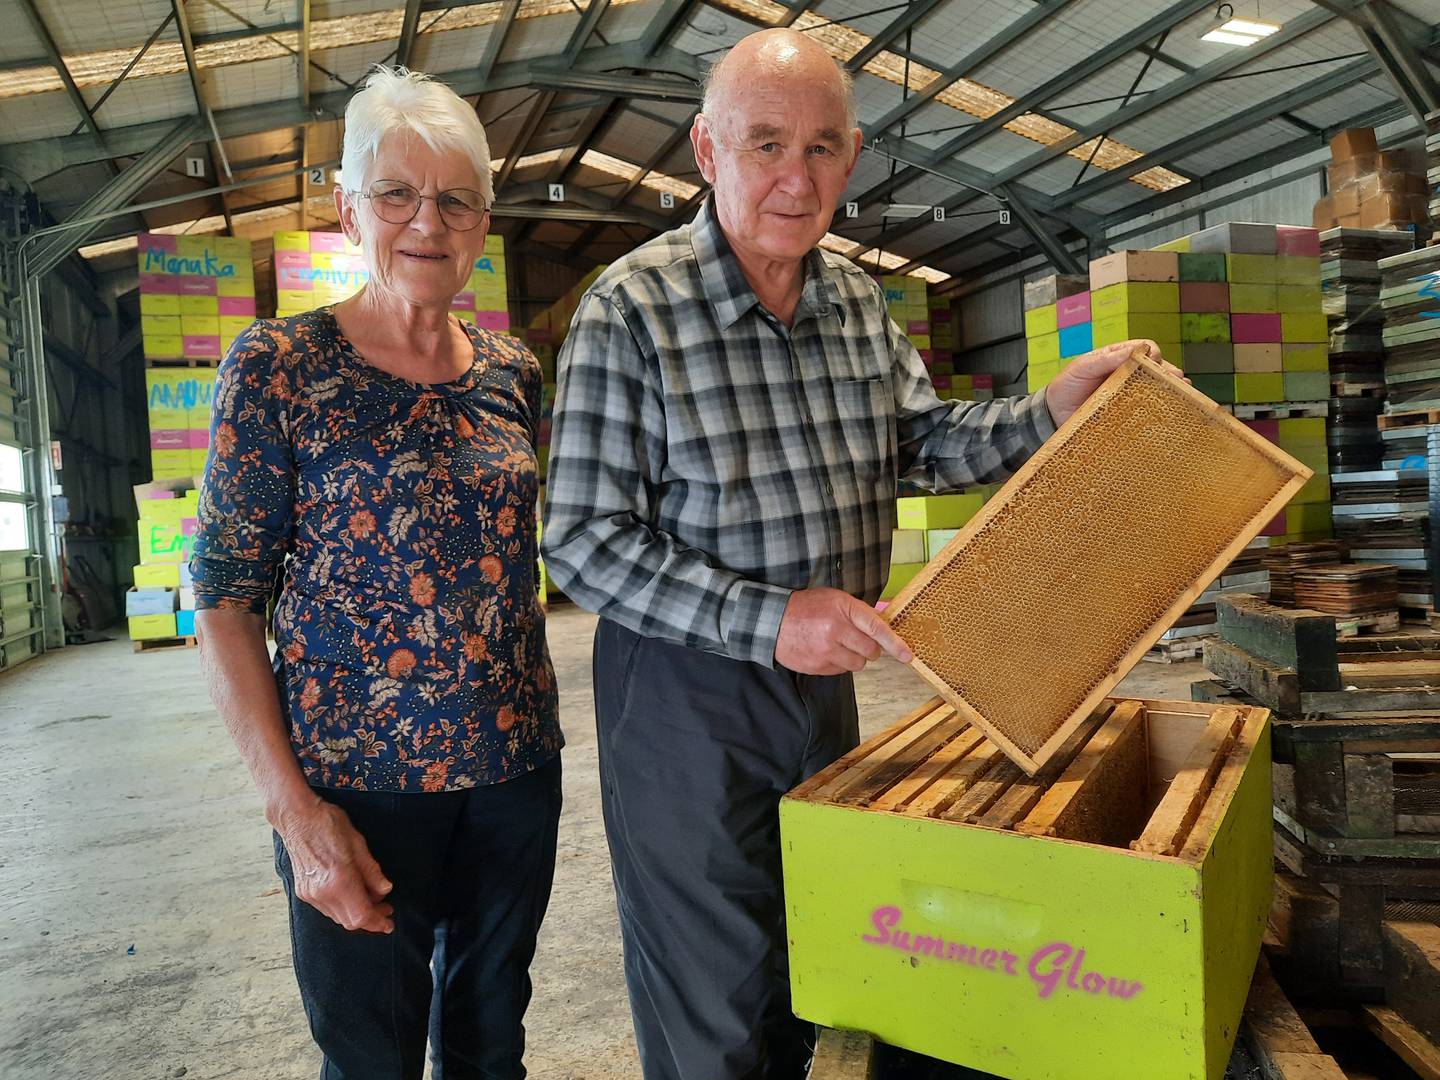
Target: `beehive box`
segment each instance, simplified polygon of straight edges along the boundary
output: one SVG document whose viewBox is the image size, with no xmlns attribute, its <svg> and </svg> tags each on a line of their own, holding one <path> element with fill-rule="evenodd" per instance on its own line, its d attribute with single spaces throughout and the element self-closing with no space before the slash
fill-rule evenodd
<svg viewBox="0 0 1440 1080">
<path fill-rule="evenodd" d="M 881 615 L 916 654 L 912 665 L 966 720 L 980 728 L 1013 761 L 1033 775 L 1156 641 L 1302 487 L 1312 471 L 1226 413 L 1203 394 L 1150 361 L 1133 359 L 1122 365 L 897 596 Z"/>
<path fill-rule="evenodd" d="M 1265 709 L 1173 702 L 1104 700 L 1072 734 L 1061 753 L 1031 779 L 938 697 L 786 795 L 780 807 L 793 1008 L 804 1020 L 871 1033 L 885 1042 L 1006 1077 L 1028 1080 L 1220 1080 L 1236 1032 L 1269 906 L 1271 881 L 1269 713 Z"/>
</svg>

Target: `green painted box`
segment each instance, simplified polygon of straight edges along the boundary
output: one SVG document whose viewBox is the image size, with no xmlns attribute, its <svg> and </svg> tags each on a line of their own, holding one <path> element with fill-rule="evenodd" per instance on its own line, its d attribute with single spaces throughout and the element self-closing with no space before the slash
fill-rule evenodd
<svg viewBox="0 0 1440 1080">
<path fill-rule="evenodd" d="M 980 491 L 940 495 L 910 496 L 897 499 L 897 527 L 902 530 L 958 529 L 967 523 L 984 506 L 985 496 Z"/>
<path fill-rule="evenodd" d="M 1191 373 L 1191 368 L 1186 368 L 1187 376 L 1198 391 L 1220 404 L 1233 404 L 1236 400 L 1236 378 L 1235 374 L 1215 373 Z"/>
<path fill-rule="evenodd" d="M 1064 771 L 1028 781 L 937 698 L 784 797 L 780 811 L 793 1009 L 798 1016 L 827 1026 L 865 1031 L 893 1045 L 1016 1080 L 1221 1080 L 1235 1036 L 1269 909 L 1272 875 L 1268 711 L 1241 708 L 1228 745 L 1209 744 L 1222 709 L 1204 703 L 1107 700 L 1112 718 L 1128 707 L 1139 750 L 1106 776 L 1107 750 L 1091 762 L 1090 783 L 1071 779 L 1093 748 L 1073 749 Z M 1164 855 L 1137 849 L 1194 781 L 1197 759 L 1207 763 L 1211 786 L 1190 791 L 1199 812 Z M 1067 822 L 1051 816 L 1047 832 L 1042 811 L 1067 791 L 1101 793 Z"/>
<path fill-rule="evenodd" d="M 1225 313 L 1203 313 L 1183 312 L 1179 315 L 1181 342 L 1198 343 L 1227 344 L 1231 339 L 1229 314 Z"/>
</svg>

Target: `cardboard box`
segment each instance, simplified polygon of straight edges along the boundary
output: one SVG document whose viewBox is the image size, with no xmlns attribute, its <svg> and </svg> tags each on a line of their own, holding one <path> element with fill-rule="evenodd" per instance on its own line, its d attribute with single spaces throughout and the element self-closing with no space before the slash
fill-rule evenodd
<svg viewBox="0 0 1440 1080">
<path fill-rule="evenodd" d="M 1221 1080 L 1239 1026 L 1268 914 L 1273 879 L 1269 716 L 1265 709 L 1242 710 L 1242 734 L 1235 739 L 1180 854 L 1152 855 L 1125 847 L 1129 791 L 1142 786 L 1162 800 L 1193 753 L 1218 706 L 1146 701 L 1143 726 L 1133 742 L 1117 741 L 1127 762 L 1140 751 L 1129 781 L 1106 777 L 1121 788 L 1116 809 L 1098 795 L 1106 842 L 1066 838 L 1079 830 L 1066 822 L 1047 836 L 950 817 L 966 798 L 927 815 L 926 792 L 951 790 L 948 776 L 924 788 L 915 768 L 937 771 L 933 754 L 913 766 L 903 757 L 934 746 L 953 759 L 963 747 L 925 731 L 891 728 L 783 798 L 779 810 L 793 1009 L 797 1016 L 826 1026 L 861 1029 L 892 1045 L 998 1075 L 1055 1080 Z M 888 762 L 867 766 L 865 756 L 889 749 Z M 874 779 L 894 775 L 896 785 L 878 794 Z"/>
<path fill-rule="evenodd" d="M 1188 375 L 1203 374 L 1231 374 L 1235 371 L 1233 345 L 1214 343 L 1183 343 L 1181 355 L 1183 359 L 1182 368 Z M 1208 396 L 1215 397 L 1207 391 Z"/>
<path fill-rule="evenodd" d="M 1333 161 L 1339 161 L 1362 154 L 1377 154 L 1379 149 L 1373 128 L 1352 128 L 1341 131 L 1332 138 L 1330 146 Z"/>
<path fill-rule="evenodd" d="M 983 506 L 984 495 L 968 492 L 955 494 L 906 497 L 897 500 L 897 519 L 899 530 L 909 530 L 958 529 L 968 522 Z"/>
<path fill-rule="evenodd" d="M 1282 371 L 1282 345 L 1273 343 L 1259 344 L 1239 344 L 1234 346 L 1234 370 L 1238 373 L 1270 373 Z"/>
<path fill-rule="evenodd" d="M 1333 197 L 1329 195 L 1324 195 L 1315 204 L 1312 211 L 1312 223 L 1317 231 L 1324 231 L 1335 227 L 1337 220 Z"/>
<path fill-rule="evenodd" d="M 1388 225 L 1412 221 L 1411 196 L 1399 193 L 1387 193 L 1360 202 L 1359 215 L 1362 228 L 1378 228 Z"/>
<path fill-rule="evenodd" d="M 1379 155 L 1371 153 L 1333 162 L 1327 166 L 1327 185 L 1332 192 L 1354 184 L 1364 176 L 1371 175 L 1379 168 Z"/>
<path fill-rule="evenodd" d="M 1353 215 L 1358 215 L 1360 207 L 1359 188 L 1352 183 L 1332 190 L 1330 197 L 1332 201 L 1335 215 L 1342 218 Z"/>
<path fill-rule="evenodd" d="M 170 613 L 139 616 L 128 618 L 128 631 L 132 640 L 148 640 L 176 637 L 176 614 Z"/>
<path fill-rule="evenodd" d="M 1122 282 L 1179 282 L 1178 257 L 1177 252 L 1151 251 L 1120 251 L 1091 262 L 1089 267 L 1090 275 L 1090 288 L 1092 292 Z"/>
</svg>

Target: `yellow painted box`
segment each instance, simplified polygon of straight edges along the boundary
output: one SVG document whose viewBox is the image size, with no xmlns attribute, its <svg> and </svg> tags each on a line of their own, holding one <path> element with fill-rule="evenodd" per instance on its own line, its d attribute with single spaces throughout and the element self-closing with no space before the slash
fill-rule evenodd
<svg viewBox="0 0 1440 1080">
<path fill-rule="evenodd" d="M 1028 364 L 1027 375 L 1027 391 L 1034 392 L 1044 387 L 1059 374 L 1062 366 L 1059 359 L 1040 361 L 1032 359 Z"/>
<path fill-rule="evenodd" d="M 1284 376 L 1279 372 L 1267 372 L 1265 373 L 1237 373 L 1235 380 L 1235 402 L 1240 403 L 1264 403 L 1284 401 Z"/>
<path fill-rule="evenodd" d="M 1173 342 L 1182 340 L 1180 314 L 1177 310 L 1170 313 L 1130 313 L 1103 319 L 1096 319 L 1093 323 L 1093 348 L 1134 339 L 1147 339 L 1157 341 Z"/>
<path fill-rule="evenodd" d="M 1027 339 L 1027 358 L 1030 365 L 1056 362 L 1060 360 L 1059 333 L 1055 332 Z"/>
<path fill-rule="evenodd" d="M 909 563 L 901 563 L 891 562 L 887 583 L 882 589 L 881 600 L 892 600 L 925 566 L 925 562 Z"/>
<path fill-rule="evenodd" d="M 1057 320 L 1057 305 L 1051 304 L 1029 310 L 1024 313 L 1025 334 L 1027 338 L 1035 338 L 1045 335 L 1056 333 L 1058 329 Z"/>
<path fill-rule="evenodd" d="M 1016 1080 L 1221 1080 L 1233 1044 L 1269 909 L 1272 878 L 1269 723 L 1267 710 L 1241 708 L 1198 813 L 1173 855 L 1131 849 L 1124 837 L 1140 827 L 1148 837 L 1174 787 L 1182 788 L 1223 707 L 1186 702 L 1106 702 L 1138 711 L 1139 766 L 1090 789 L 1144 792 L 1134 817 L 1102 842 L 1067 838 L 1085 827 L 1023 832 L 997 823 L 1022 814 L 1027 825 L 1071 774 L 1017 802 L 1017 784 L 1000 785 L 1009 762 L 985 763 L 987 744 L 936 699 L 795 789 L 781 801 L 780 817 L 793 1010 L 806 1021 L 868 1032 L 890 1044 Z"/>
<path fill-rule="evenodd" d="M 909 497 L 902 497 L 897 500 L 897 521 L 899 530 L 909 530 L 958 529 L 966 524 L 984 505 L 984 495 L 978 491 L 952 494 Z"/>
<path fill-rule="evenodd" d="M 128 622 L 128 631 L 132 640 L 145 640 L 172 637 L 176 636 L 176 616 L 172 613 L 129 617 Z"/>
<path fill-rule="evenodd" d="M 1178 312 L 1180 307 L 1179 285 L 1175 282 L 1124 281 L 1094 291 L 1091 296 L 1092 321 L 1130 313 L 1165 313 Z"/>
</svg>

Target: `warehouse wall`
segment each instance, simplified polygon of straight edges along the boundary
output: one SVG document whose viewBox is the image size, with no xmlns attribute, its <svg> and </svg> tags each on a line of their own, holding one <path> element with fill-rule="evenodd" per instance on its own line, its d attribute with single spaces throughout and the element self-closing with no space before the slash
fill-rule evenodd
<svg viewBox="0 0 1440 1080">
<path fill-rule="evenodd" d="M 72 260 L 42 281 L 42 309 L 49 385 L 52 439 L 60 444 L 62 469 L 59 478 L 65 500 L 58 509 L 69 518 L 65 532 L 65 571 L 74 595 L 67 602 L 67 625 L 78 608 L 84 608 L 86 624 L 97 629 L 115 620 L 136 558 L 132 485 L 141 481 L 146 442 L 143 377 L 138 350 L 128 355 L 116 354 L 117 326 L 113 304 L 102 285 L 79 260 Z"/>
</svg>

